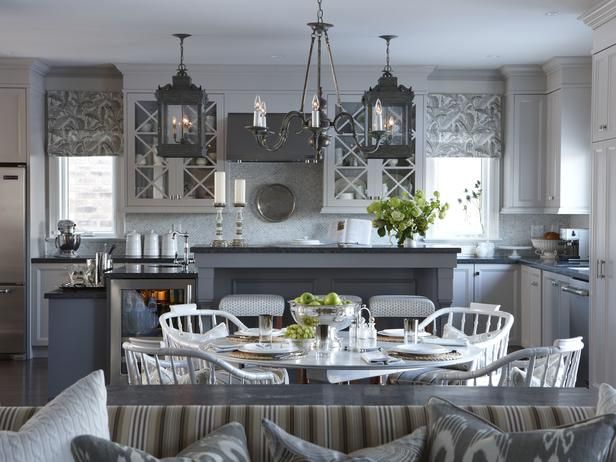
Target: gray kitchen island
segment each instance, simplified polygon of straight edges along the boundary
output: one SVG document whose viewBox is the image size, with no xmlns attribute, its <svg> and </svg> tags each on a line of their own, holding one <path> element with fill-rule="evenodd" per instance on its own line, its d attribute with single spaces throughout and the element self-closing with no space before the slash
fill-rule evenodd
<svg viewBox="0 0 616 462">
<path fill-rule="evenodd" d="M 239 293 L 270 293 L 292 298 L 306 291 L 321 295 L 332 291 L 342 294 L 360 296 L 366 303 L 372 295 L 398 294 L 422 295 L 431 299 L 437 308 L 450 306 L 453 295 L 453 272 L 460 249 L 455 247 L 427 247 L 407 248 L 385 247 L 342 247 L 334 245 L 330 246 L 292 247 L 263 247 L 259 246 L 218 248 L 207 246 L 192 246 L 199 274 L 198 301 L 203 304 L 216 304 L 224 295 Z"/>
</svg>

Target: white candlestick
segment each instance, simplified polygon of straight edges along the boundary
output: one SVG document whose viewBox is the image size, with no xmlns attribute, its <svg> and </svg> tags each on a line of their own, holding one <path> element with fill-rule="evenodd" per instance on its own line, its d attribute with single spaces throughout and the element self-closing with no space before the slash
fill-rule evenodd
<svg viewBox="0 0 616 462">
<path fill-rule="evenodd" d="M 312 103 L 311 125 L 313 128 L 321 126 L 320 125 L 320 105 L 318 96 L 316 94 L 313 96 Z"/>
<path fill-rule="evenodd" d="M 215 172 L 214 181 L 214 204 L 226 204 L 226 191 L 225 176 L 225 172 Z"/>
<path fill-rule="evenodd" d="M 373 130 L 376 131 L 383 131 L 383 122 L 382 105 L 380 99 L 377 99 L 374 109 L 373 124 Z"/>
<path fill-rule="evenodd" d="M 413 327 L 414 331 L 414 343 L 417 344 L 418 342 L 418 320 L 416 319 L 414 319 Z"/>
<path fill-rule="evenodd" d="M 246 203 L 246 179 L 235 179 L 234 184 L 234 202 L 235 206 L 240 205 L 244 206 Z"/>
</svg>

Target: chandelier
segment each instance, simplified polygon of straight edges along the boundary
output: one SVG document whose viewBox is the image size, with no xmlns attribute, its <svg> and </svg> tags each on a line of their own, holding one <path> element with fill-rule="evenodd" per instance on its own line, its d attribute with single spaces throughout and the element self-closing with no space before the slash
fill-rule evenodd
<svg viewBox="0 0 616 462">
<path fill-rule="evenodd" d="M 159 86 L 155 93 L 158 104 L 158 155 L 162 157 L 202 157 L 206 154 L 204 147 L 204 132 L 202 120 L 203 108 L 207 101 L 207 93 L 200 87 L 193 84 L 184 64 L 184 53 L 183 42 L 190 34 L 172 34 L 180 40 L 180 62 L 177 69 L 177 73 L 172 78 L 172 83 L 163 86 Z"/>
<path fill-rule="evenodd" d="M 372 121 L 371 126 L 366 126 L 365 137 L 370 144 L 363 144 L 359 141 L 355 128 L 356 122 L 351 114 L 343 110 L 328 32 L 333 25 L 323 21 L 322 0 L 317 0 L 318 7 L 317 21 L 308 24 L 312 31 L 308 58 L 299 109 L 295 111 L 290 111 L 283 116 L 281 126 L 277 132 L 271 130 L 267 125 L 267 109 L 266 102 L 257 95 L 255 101 L 252 125 L 245 127 L 252 132 L 258 144 L 263 148 L 269 151 L 277 151 L 285 144 L 291 131 L 289 126 L 295 121 L 299 121 L 293 131 L 297 134 L 306 131 L 310 132 L 310 142 L 315 152 L 315 161 L 322 160 L 325 148 L 331 143 L 331 137 L 328 133 L 332 127 L 337 134 L 342 133 L 342 125 L 349 125 L 353 141 L 364 154 L 376 153 L 383 143 L 387 143 L 391 136 L 391 131 L 383 122 L 382 102 L 376 101 Z M 335 90 L 339 112 L 331 121 L 326 114 L 327 102 L 323 95 L 322 82 L 323 50 L 323 41 L 325 46 L 331 74 Z M 311 111 L 309 115 L 304 112 L 307 95 L 307 90 L 315 46 L 316 44 L 316 92 L 311 101 Z"/>
<path fill-rule="evenodd" d="M 388 159 L 397 158 L 408 158 L 413 156 L 415 152 L 415 117 L 414 94 L 411 87 L 407 88 L 402 85 L 398 85 L 398 79 L 392 73 L 390 62 L 390 41 L 398 36 L 392 35 L 383 35 L 379 36 L 386 41 L 386 64 L 377 84 L 364 93 L 362 100 L 366 113 L 366 120 L 372 120 L 373 130 L 384 130 L 384 135 L 374 141 L 369 136 L 366 142 L 371 143 L 369 150 L 365 151 L 366 158 Z"/>
</svg>

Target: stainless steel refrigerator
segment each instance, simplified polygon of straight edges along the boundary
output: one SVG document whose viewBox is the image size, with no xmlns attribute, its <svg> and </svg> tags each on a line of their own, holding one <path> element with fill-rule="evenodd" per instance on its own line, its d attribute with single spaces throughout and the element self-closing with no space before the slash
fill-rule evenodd
<svg viewBox="0 0 616 462">
<path fill-rule="evenodd" d="M 22 166 L 0 166 L 0 355 L 20 355 L 25 353 L 26 349 L 25 265 L 26 251 L 26 168 Z"/>
</svg>

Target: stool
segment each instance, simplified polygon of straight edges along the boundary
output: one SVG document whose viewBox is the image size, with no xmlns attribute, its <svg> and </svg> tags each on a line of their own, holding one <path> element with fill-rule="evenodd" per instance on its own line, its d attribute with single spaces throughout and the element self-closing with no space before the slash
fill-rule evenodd
<svg viewBox="0 0 616 462">
<path fill-rule="evenodd" d="M 425 318 L 435 312 L 435 304 L 427 297 L 411 295 L 379 295 L 369 298 L 369 308 L 372 315 L 378 320 L 380 318 Z M 392 324 L 393 320 L 385 323 L 381 322 L 379 327 L 384 328 L 385 324 L 389 327 L 401 327 L 395 324 Z"/>
<path fill-rule="evenodd" d="M 275 317 L 276 328 L 282 326 L 282 318 L 286 305 L 285 300 L 282 296 L 267 294 L 232 294 L 223 297 L 220 302 L 219 309 L 232 314 L 238 317 L 256 317 L 262 314 L 269 314 Z"/>
</svg>

